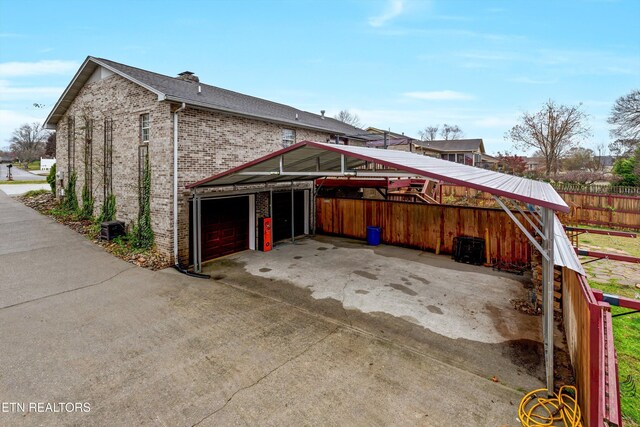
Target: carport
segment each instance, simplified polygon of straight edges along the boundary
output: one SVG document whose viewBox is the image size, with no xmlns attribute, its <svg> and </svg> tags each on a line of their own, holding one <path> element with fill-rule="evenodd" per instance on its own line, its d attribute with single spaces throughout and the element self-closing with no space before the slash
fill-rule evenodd
<svg viewBox="0 0 640 427">
<path fill-rule="evenodd" d="M 516 224 L 542 256 L 543 272 L 543 333 L 544 339 L 546 384 L 549 395 L 553 394 L 553 267 L 554 263 L 582 273 L 582 269 L 554 211 L 569 212 L 569 207 L 548 183 L 527 179 L 407 152 L 303 141 L 248 163 L 186 186 L 192 191 L 193 211 L 193 237 L 194 271 L 199 272 L 202 266 L 201 218 L 202 198 L 206 196 L 207 189 L 225 190 L 231 193 L 242 191 L 257 184 L 267 186 L 280 183 L 291 183 L 328 178 L 364 179 L 387 178 L 425 178 L 472 188 L 492 194 L 496 201 Z M 518 211 L 540 238 L 541 244 L 516 217 L 510 208 Z"/>
</svg>

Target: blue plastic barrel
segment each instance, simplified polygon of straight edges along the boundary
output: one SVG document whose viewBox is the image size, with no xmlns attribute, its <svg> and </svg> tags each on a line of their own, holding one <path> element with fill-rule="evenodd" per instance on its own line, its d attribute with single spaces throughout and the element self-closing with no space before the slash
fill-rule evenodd
<svg viewBox="0 0 640 427">
<path fill-rule="evenodd" d="M 372 226 L 367 226 L 367 241 L 368 245 L 374 246 L 378 246 L 380 243 L 381 229 L 380 227 Z"/>
</svg>

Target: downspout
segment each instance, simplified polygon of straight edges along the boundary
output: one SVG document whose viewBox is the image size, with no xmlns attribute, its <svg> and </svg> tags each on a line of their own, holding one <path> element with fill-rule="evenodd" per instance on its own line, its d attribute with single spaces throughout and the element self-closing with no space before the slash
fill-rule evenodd
<svg viewBox="0 0 640 427">
<path fill-rule="evenodd" d="M 173 112 L 173 243 L 174 265 L 179 266 L 178 257 L 178 113 L 182 111 L 186 108 L 186 104 L 183 102 L 181 106 Z"/>
</svg>

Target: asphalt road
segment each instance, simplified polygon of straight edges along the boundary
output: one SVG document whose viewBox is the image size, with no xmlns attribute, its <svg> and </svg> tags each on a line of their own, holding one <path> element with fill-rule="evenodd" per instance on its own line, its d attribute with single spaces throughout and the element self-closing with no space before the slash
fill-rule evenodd
<svg viewBox="0 0 640 427">
<path fill-rule="evenodd" d="M 39 175 L 23 170 L 19 168 L 14 165 L 11 169 L 13 180 L 18 181 L 26 181 L 37 180 L 46 181 L 46 176 Z M 2 163 L 0 166 L 0 181 L 7 180 L 8 170 L 7 164 Z"/>
<path fill-rule="evenodd" d="M 390 340 L 279 299 L 217 281 L 187 277 L 172 270 L 154 272 L 120 261 L 80 235 L 30 209 L 0 192 L 0 404 L 0 425 L 203 425 L 386 425 L 481 426 L 516 425 L 517 404 L 523 393 Z"/>
</svg>

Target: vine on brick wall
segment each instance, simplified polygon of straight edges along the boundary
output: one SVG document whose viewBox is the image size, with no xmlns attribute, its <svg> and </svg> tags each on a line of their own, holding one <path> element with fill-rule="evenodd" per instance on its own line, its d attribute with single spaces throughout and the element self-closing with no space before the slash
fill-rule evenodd
<svg viewBox="0 0 640 427">
<path fill-rule="evenodd" d="M 51 191 L 55 196 L 56 192 L 56 165 L 55 162 L 51 168 L 46 180 L 49 184 L 51 188 Z"/>
<path fill-rule="evenodd" d="M 140 208 L 138 222 L 133 228 L 132 234 L 133 238 L 132 242 L 135 247 L 143 249 L 147 249 L 152 247 L 154 243 L 154 233 L 151 224 L 150 200 L 151 182 L 151 174 L 149 162 L 149 156 L 146 156 L 144 168 Z"/>
<path fill-rule="evenodd" d="M 94 200 L 90 189 L 86 183 L 84 183 L 82 191 L 82 208 L 80 211 L 80 216 L 86 219 L 91 219 L 93 215 L 94 205 Z"/>
<path fill-rule="evenodd" d="M 76 184 L 77 176 L 75 171 L 70 174 L 65 193 L 65 197 L 63 205 L 64 208 L 71 213 L 76 213 L 78 210 L 78 203 L 76 193 Z"/>
<path fill-rule="evenodd" d="M 107 197 L 102 206 L 100 215 L 97 220 L 98 223 L 115 220 L 116 216 L 116 198 L 114 194 L 107 195 Z"/>
</svg>

